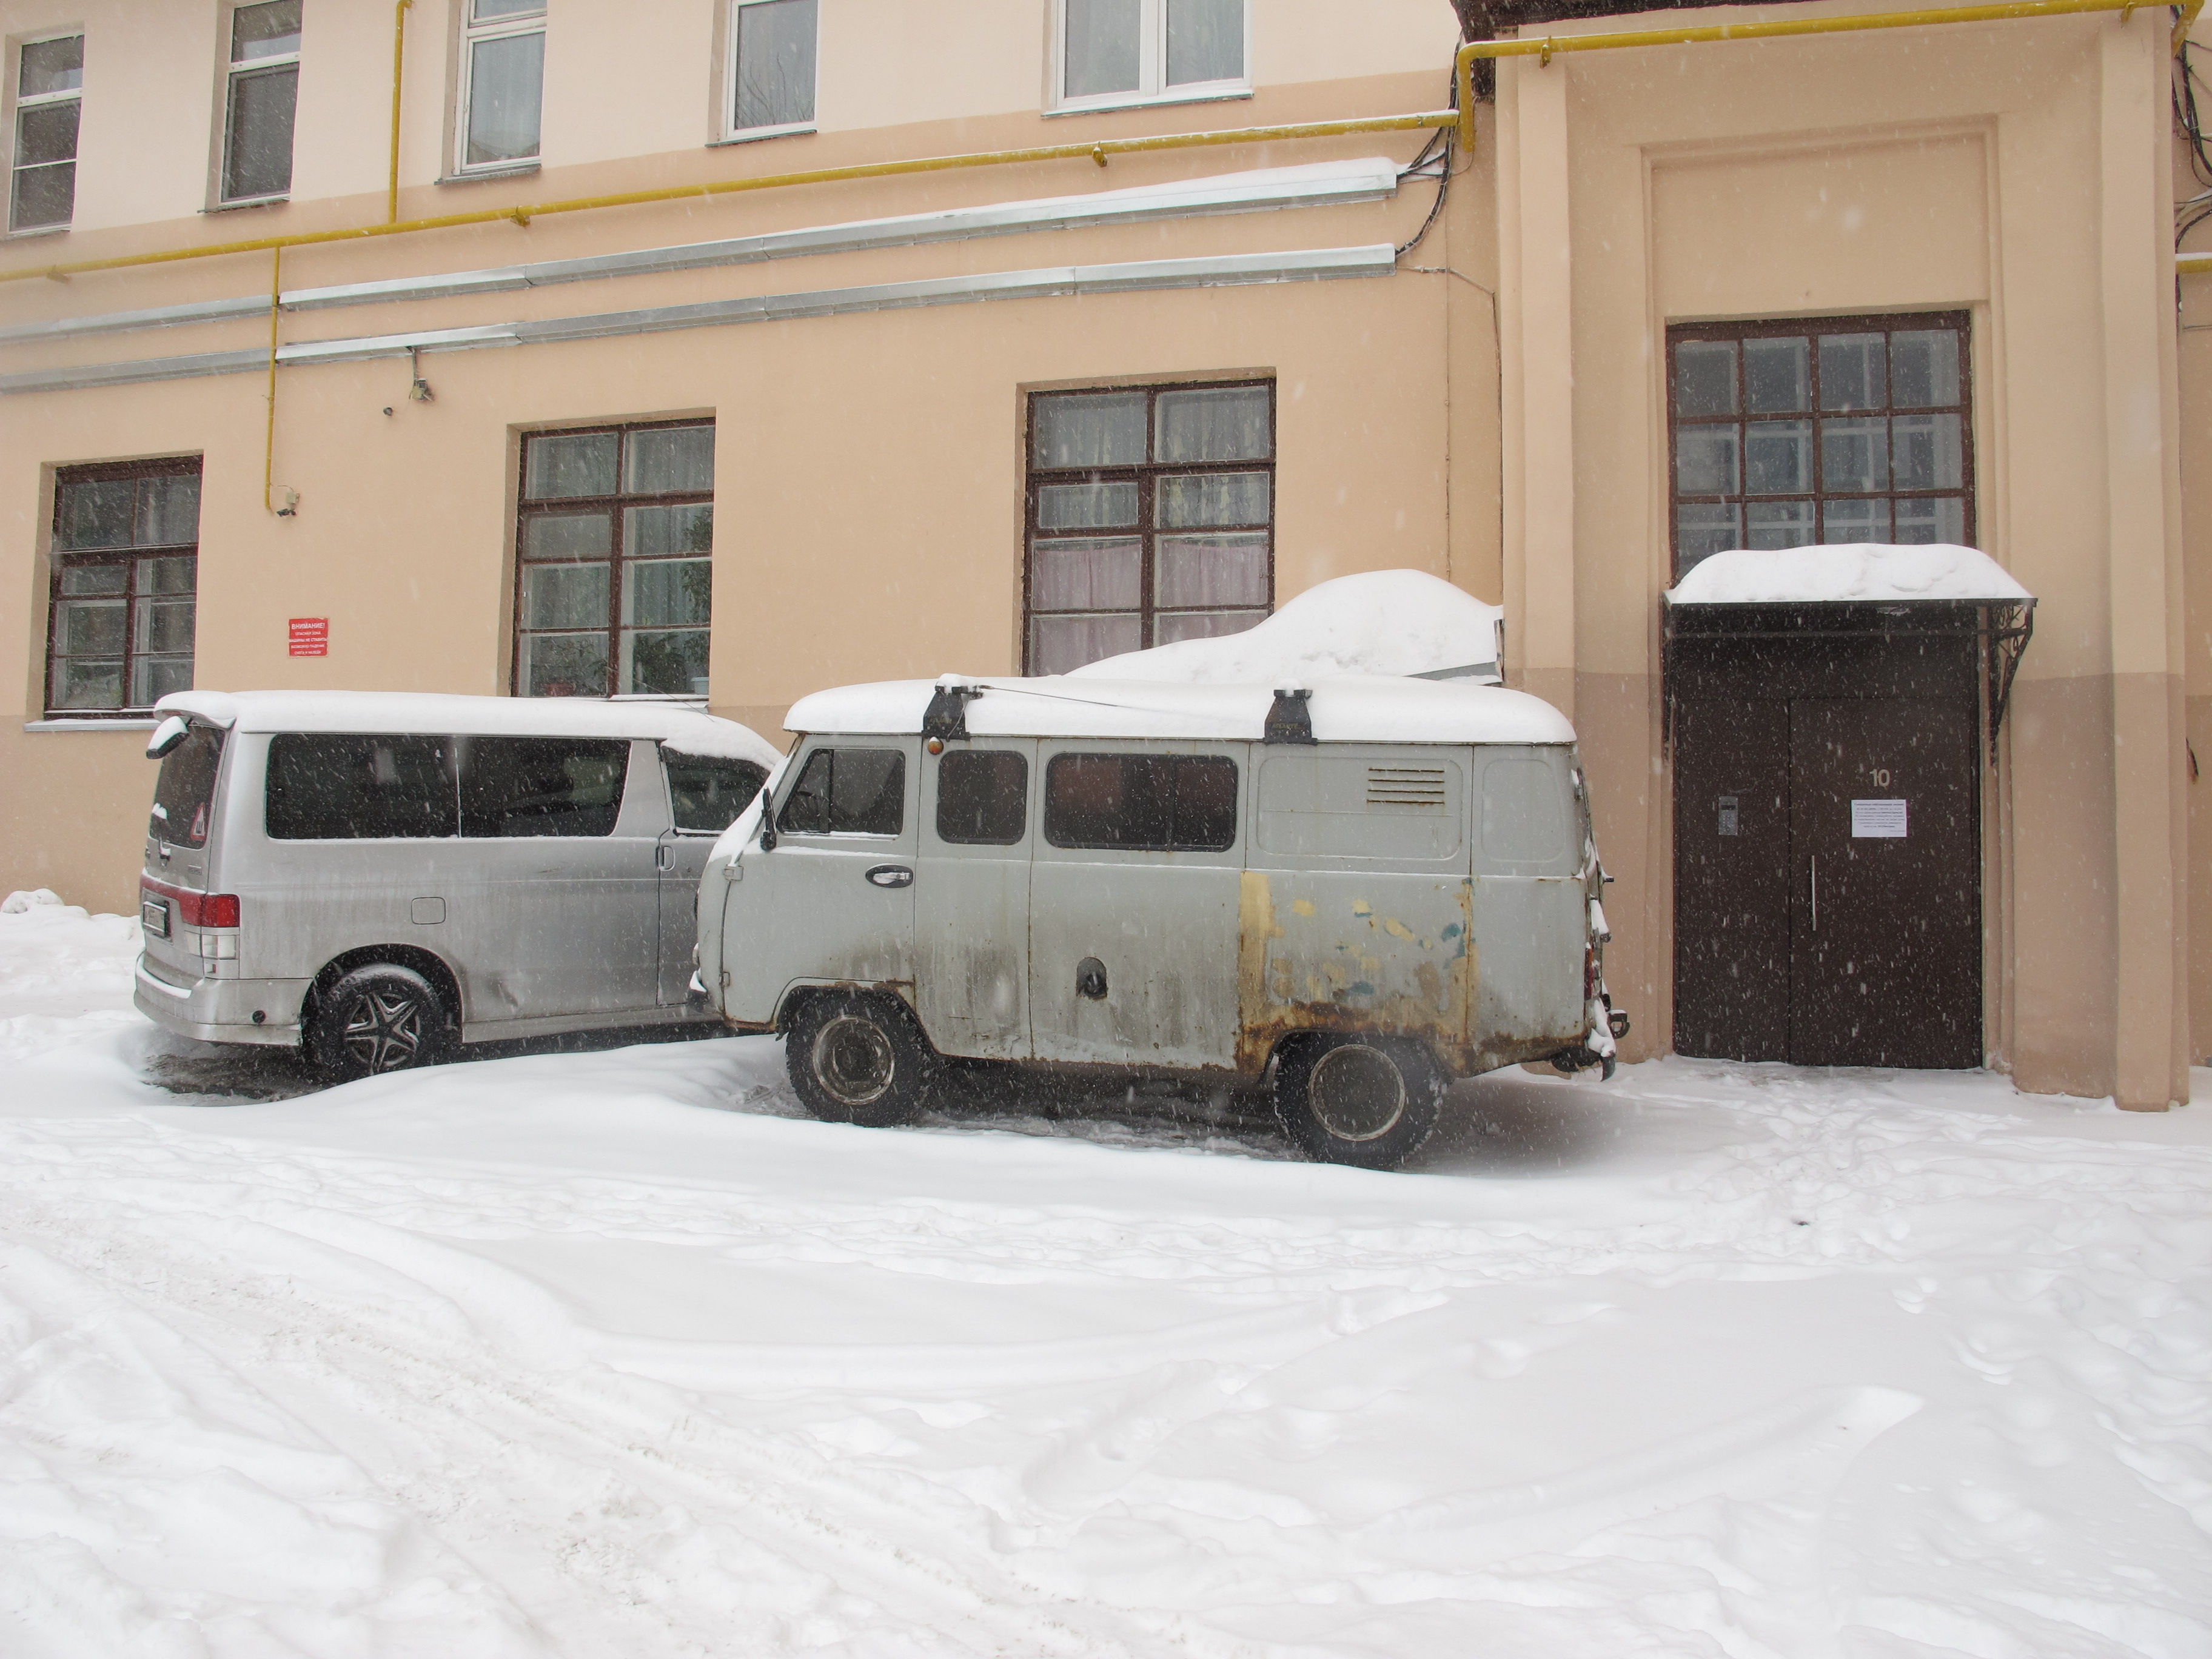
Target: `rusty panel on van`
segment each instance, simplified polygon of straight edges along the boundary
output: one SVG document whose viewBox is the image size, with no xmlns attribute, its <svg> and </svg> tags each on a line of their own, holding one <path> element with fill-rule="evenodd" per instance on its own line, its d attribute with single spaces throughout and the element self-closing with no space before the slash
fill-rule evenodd
<svg viewBox="0 0 2212 1659">
<path fill-rule="evenodd" d="M 1474 817 L 1474 925 L 1485 968 L 1476 1006 L 1477 1042 L 1486 1066 L 1548 1054 L 1581 1041 L 1587 1021 L 1582 976 L 1588 935 L 1588 890 L 1583 868 L 1587 835 L 1566 750 L 1562 749 L 1501 749 L 1476 750 L 1480 793 Z"/>
</svg>

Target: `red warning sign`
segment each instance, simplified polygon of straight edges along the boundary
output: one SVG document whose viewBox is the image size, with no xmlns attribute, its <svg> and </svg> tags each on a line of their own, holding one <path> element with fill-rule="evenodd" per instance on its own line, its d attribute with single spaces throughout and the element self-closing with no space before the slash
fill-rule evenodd
<svg viewBox="0 0 2212 1659">
<path fill-rule="evenodd" d="M 327 617 L 289 618 L 289 655 L 295 658 L 326 656 L 328 653 L 329 622 Z"/>
</svg>

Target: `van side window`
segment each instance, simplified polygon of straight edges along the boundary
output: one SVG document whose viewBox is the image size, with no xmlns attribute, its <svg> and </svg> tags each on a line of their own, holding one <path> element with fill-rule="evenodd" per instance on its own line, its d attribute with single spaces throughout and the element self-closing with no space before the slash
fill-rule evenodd
<svg viewBox="0 0 2212 1659">
<path fill-rule="evenodd" d="M 670 787 L 674 824 L 680 830 L 718 832 L 726 828 L 753 799 L 765 781 L 766 770 L 755 763 L 737 760 L 687 755 L 663 748 L 662 757 Z"/>
<path fill-rule="evenodd" d="M 264 823 L 267 836 L 273 840 L 447 838 L 459 834 L 458 808 L 453 780 L 447 763 L 451 741 L 444 737 L 282 733 L 272 737 L 269 751 Z"/>
<path fill-rule="evenodd" d="M 1510 862 L 1547 862 L 1568 850 L 1566 816 L 1560 775 L 1546 762 L 1533 759 L 1492 759 L 1483 772 L 1482 850 L 1492 859 Z"/>
<path fill-rule="evenodd" d="M 1132 754 L 1064 754 L 1054 757 L 1048 768 L 1044 834 L 1052 845 L 1061 848 L 1166 851 L 1221 851 L 1235 844 L 1238 780 L 1235 763 L 1224 757 Z"/>
<path fill-rule="evenodd" d="M 162 842 L 189 848 L 203 848 L 206 841 L 224 734 L 223 729 L 193 724 L 184 739 L 161 758 L 149 824 L 149 834 Z"/>
<path fill-rule="evenodd" d="M 1025 830 L 1027 769 L 1025 757 L 1012 751 L 963 750 L 945 754 L 939 763 L 936 829 L 940 841 L 958 844 L 1012 845 L 1021 841 Z"/>
<path fill-rule="evenodd" d="M 459 739 L 462 755 L 459 775 L 462 833 L 470 838 L 611 836 L 619 813 L 629 750 L 628 740 L 560 738 L 472 737 Z"/>
<path fill-rule="evenodd" d="M 904 754 L 900 750 L 858 748 L 819 749 L 811 755 L 779 815 L 778 826 L 782 831 L 802 835 L 849 834 L 896 836 L 902 830 Z"/>
</svg>

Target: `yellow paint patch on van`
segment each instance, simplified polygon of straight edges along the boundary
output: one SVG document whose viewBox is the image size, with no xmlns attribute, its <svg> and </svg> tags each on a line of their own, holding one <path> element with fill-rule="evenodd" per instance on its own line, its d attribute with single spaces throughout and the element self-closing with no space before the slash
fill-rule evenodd
<svg viewBox="0 0 2212 1659">
<path fill-rule="evenodd" d="M 1382 921 L 1384 930 L 1394 937 L 1408 943 L 1417 943 L 1416 936 L 1412 930 L 1401 921 L 1391 918 L 1385 918 Z"/>
<path fill-rule="evenodd" d="M 1302 898 L 1294 900 L 1291 907 L 1293 914 L 1304 917 L 1311 917 L 1316 914 L 1314 903 L 1310 900 Z"/>
<path fill-rule="evenodd" d="M 1355 917 L 1371 918 L 1373 912 L 1371 905 L 1369 902 L 1363 899 L 1353 899 L 1351 905 L 1352 913 Z"/>
</svg>

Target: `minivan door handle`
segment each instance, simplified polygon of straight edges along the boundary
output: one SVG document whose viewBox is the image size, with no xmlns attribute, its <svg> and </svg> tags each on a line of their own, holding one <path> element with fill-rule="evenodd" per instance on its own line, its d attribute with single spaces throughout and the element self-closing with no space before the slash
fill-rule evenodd
<svg viewBox="0 0 2212 1659">
<path fill-rule="evenodd" d="M 883 865 L 871 867 L 866 873 L 866 879 L 872 884 L 887 889 L 904 888 L 912 884 L 915 874 L 910 867 L 896 865 Z"/>
</svg>

